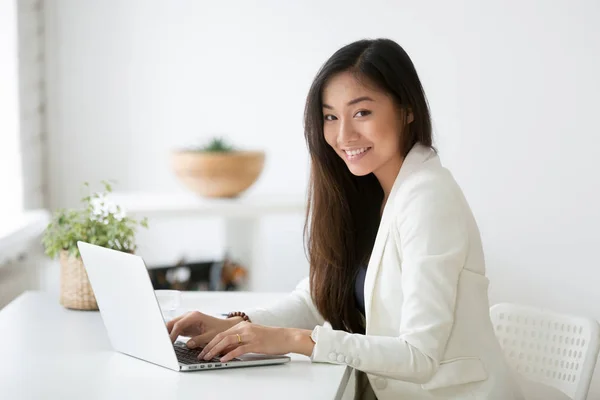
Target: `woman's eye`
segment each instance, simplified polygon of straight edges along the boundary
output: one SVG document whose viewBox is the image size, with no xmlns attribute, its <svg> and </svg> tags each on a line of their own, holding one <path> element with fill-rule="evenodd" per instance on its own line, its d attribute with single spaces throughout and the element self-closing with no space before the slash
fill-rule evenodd
<svg viewBox="0 0 600 400">
<path fill-rule="evenodd" d="M 326 121 L 332 121 L 338 119 L 334 116 L 329 114 L 327 115 L 325 115 L 324 118 Z"/>
<path fill-rule="evenodd" d="M 371 114 L 371 112 L 366 110 L 361 110 L 363 111 L 358 111 L 355 115 L 355 116 L 362 117 L 367 116 Z"/>
</svg>

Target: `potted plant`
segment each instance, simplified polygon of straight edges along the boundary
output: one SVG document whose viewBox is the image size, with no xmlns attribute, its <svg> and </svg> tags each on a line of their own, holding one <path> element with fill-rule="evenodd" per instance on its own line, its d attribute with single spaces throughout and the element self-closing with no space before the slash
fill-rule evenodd
<svg viewBox="0 0 600 400">
<path fill-rule="evenodd" d="M 42 241 L 46 254 L 52 258 L 59 258 L 61 267 L 60 280 L 60 303 L 67 308 L 81 310 L 97 310 L 98 306 L 79 253 L 77 241 L 82 241 L 120 251 L 134 253 L 136 249 L 135 236 L 138 226 L 148 227 L 146 218 L 140 221 L 127 217 L 121 207 L 109 201 L 108 196 L 112 189 L 110 182 L 102 181 L 105 191 L 97 193 L 90 193 L 88 182 L 83 185 L 87 190 L 87 195 L 80 200 L 83 205 L 82 209 L 60 209 L 55 212 L 43 235 Z"/>
<path fill-rule="evenodd" d="M 173 169 L 176 175 L 186 187 L 203 197 L 216 198 L 229 198 L 238 196 L 254 184 L 262 172 L 264 166 L 265 156 L 264 151 L 244 151 L 235 149 L 223 139 L 217 137 L 211 139 L 206 145 L 173 151 L 171 160 Z"/>
</svg>

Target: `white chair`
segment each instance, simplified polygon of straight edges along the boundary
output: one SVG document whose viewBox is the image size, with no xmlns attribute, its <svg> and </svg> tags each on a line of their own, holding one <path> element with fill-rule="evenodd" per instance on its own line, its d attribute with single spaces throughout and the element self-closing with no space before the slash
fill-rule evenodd
<svg viewBox="0 0 600 400">
<path fill-rule="evenodd" d="M 600 345 L 600 328 L 598 322 L 592 319 L 560 314 L 546 310 L 514 304 L 502 303 L 490 307 L 490 313 L 496 335 L 511 367 L 528 380 L 547 385 L 559 390 L 573 400 L 586 400 Z"/>
</svg>

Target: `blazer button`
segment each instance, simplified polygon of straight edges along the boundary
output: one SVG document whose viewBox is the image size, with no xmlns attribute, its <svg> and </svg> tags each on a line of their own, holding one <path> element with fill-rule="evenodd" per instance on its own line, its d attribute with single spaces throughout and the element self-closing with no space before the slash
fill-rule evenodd
<svg viewBox="0 0 600 400">
<path fill-rule="evenodd" d="M 333 352 L 331 352 L 328 357 L 330 361 L 336 361 L 337 357 L 337 354 Z"/>
<path fill-rule="evenodd" d="M 337 357 L 337 361 L 340 363 L 343 363 L 345 359 L 345 357 L 341 354 L 340 353 Z"/>
<path fill-rule="evenodd" d="M 347 356 L 345 359 L 345 363 L 348 364 L 352 364 L 352 360 L 353 361 L 351 357 Z"/>
<path fill-rule="evenodd" d="M 357 358 L 356 357 L 353 361 L 353 364 L 355 368 L 358 368 L 360 365 L 360 360 Z"/>
<path fill-rule="evenodd" d="M 387 386 L 387 380 L 379 377 L 375 379 L 374 384 L 376 388 L 382 390 L 386 388 Z"/>
</svg>

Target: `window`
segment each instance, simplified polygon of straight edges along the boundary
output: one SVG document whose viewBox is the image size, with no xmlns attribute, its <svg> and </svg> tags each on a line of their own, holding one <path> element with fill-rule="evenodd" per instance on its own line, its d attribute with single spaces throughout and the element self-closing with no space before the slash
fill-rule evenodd
<svg viewBox="0 0 600 400">
<path fill-rule="evenodd" d="M 0 0 L 0 225 L 10 217 L 17 215 L 23 209 L 22 176 L 20 144 L 19 80 L 18 75 L 17 9 L 15 0 Z"/>
</svg>

